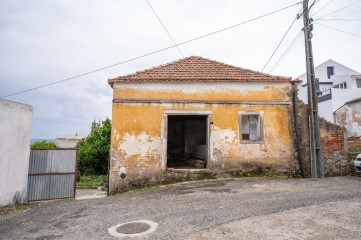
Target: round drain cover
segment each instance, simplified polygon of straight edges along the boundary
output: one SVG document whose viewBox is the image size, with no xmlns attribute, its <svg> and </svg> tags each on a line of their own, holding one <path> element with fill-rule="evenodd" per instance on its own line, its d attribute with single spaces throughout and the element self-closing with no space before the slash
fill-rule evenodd
<svg viewBox="0 0 361 240">
<path fill-rule="evenodd" d="M 149 234 L 153 232 L 157 229 L 158 225 L 157 223 L 151 221 L 145 220 L 138 220 L 140 221 L 135 221 L 119 224 L 116 225 L 108 229 L 109 234 L 113 236 L 121 238 L 126 237 L 136 237 L 143 236 Z"/>
<path fill-rule="evenodd" d="M 132 223 L 127 223 L 120 226 L 115 230 L 119 233 L 126 234 L 131 234 L 142 233 L 150 229 L 151 227 L 149 224 L 141 222 L 134 222 Z"/>
</svg>

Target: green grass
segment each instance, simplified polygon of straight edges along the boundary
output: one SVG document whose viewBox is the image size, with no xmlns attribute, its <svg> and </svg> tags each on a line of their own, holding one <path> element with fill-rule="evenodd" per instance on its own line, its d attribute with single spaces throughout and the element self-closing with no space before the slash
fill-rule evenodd
<svg viewBox="0 0 361 240">
<path fill-rule="evenodd" d="M 96 176 L 92 175 L 94 176 L 81 176 L 79 182 L 77 182 L 77 186 L 80 187 L 94 187 L 103 186 L 105 183 L 107 179 L 106 175 L 102 175 Z"/>
</svg>

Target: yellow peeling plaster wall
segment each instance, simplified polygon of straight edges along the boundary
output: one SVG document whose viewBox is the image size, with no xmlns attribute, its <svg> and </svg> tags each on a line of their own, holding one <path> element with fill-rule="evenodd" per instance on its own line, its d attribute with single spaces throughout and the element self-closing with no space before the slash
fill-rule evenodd
<svg viewBox="0 0 361 240">
<path fill-rule="evenodd" d="M 163 172 L 162 166 L 162 114 L 168 110 L 185 110 L 210 111 L 213 123 L 210 127 L 209 145 L 210 151 L 209 168 L 216 172 L 228 171 L 244 169 L 244 166 L 251 166 L 272 167 L 284 170 L 291 168 L 293 155 L 293 134 L 290 129 L 292 118 L 290 117 L 291 111 L 291 83 L 270 84 L 264 83 L 237 83 L 241 85 L 248 85 L 244 88 L 230 88 L 235 90 L 219 88 L 206 88 L 214 83 L 205 83 L 186 86 L 174 83 L 162 84 L 168 86 L 162 89 L 161 85 L 154 84 L 150 87 L 144 87 L 145 84 L 119 84 L 114 84 L 114 100 L 119 102 L 113 104 L 110 167 L 110 190 L 114 191 L 119 186 L 143 179 L 151 179 L 156 182 L 159 175 Z M 238 111 L 263 111 L 264 135 L 264 141 L 260 144 L 241 144 L 239 138 Z M 204 100 L 209 101 L 240 101 L 240 104 L 199 103 Z M 170 103 L 176 100 L 196 101 L 194 103 Z M 150 100 L 168 100 L 164 103 L 146 102 Z M 263 102 L 262 105 L 250 105 L 245 102 Z M 119 177 L 120 172 L 124 172 L 126 176 L 124 180 Z M 190 92 L 186 89 L 196 89 Z"/>
</svg>

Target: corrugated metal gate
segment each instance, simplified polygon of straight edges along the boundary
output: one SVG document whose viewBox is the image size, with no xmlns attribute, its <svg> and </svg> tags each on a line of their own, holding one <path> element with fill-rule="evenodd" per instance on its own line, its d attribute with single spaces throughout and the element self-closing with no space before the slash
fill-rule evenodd
<svg viewBox="0 0 361 240">
<path fill-rule="evenodd" d="M 28 201 L 65 198 L 75 198 L 76 181 L 77 151 L 74 149 L 54 149 L 52 150 L 31 150 L 30 156 L 28 180 Z"/>
</svg>

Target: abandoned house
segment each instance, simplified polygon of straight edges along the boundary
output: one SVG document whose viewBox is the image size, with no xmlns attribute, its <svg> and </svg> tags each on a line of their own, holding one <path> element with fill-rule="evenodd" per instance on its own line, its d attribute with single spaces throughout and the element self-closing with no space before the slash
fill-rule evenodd
<svg viewBox="0 0 361 240">
<path fill-rule="evenodd" d="M 334 117 L 335 123 L 339 125 L 345 129 L 347 134 L 347 137 L 361 137 L 361 98 L 356 98 L 352 100 L 347 102 L 333 113 Z M 361 83 L 360 86 L 361 88 Z"/>
<path fill-rule="evenodd" d="M 216 175 L 228 172 L 245 172 L 260 169 L 273 169 L 279 172 L 293 172 L 296 168 L 292 101 L 295 82 L 290 78 L 275 76 L 237 67 L 200 57 L 191 56 L 163 65 L 124 76 L 108 79 L 113 91 L 112 126 L 109 177 L 109 188 L 111 192 L 123 190 L 131 186 L 191 178 L 199 173 Z"/>
</svg>

